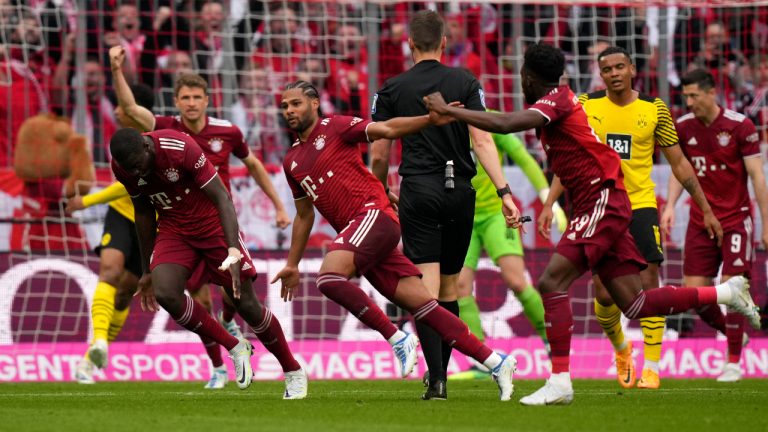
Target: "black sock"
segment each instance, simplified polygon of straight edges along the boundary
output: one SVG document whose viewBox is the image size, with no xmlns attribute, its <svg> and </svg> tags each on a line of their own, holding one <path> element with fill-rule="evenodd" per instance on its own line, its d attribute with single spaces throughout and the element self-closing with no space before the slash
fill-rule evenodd
<svg viewBox="0 0 768 432">
<path fill-rule="evenodd" d="M 443 367 L 441 348 L 442 340 L 438 333 L 430 327 L 416 319 L 416 327 L 420 341 L 421 348 L 429 371 L 429 382 L 433 383 L 437 380 L 446 380 L 446 373 Z"/>
<path fill-rule="evenodd" d="M 442 359 L 442 364 L 443 372 L 447 373 L 448 366 L 453 349 L 451 345 L 441 340 L 442 345 L 441 349 Z M 459 305 L 457 300 L 452 301 L 439 301 L 438 304 L 447 310 L 451 313 L 458 317 L 459 315 Z"/>
</svg>

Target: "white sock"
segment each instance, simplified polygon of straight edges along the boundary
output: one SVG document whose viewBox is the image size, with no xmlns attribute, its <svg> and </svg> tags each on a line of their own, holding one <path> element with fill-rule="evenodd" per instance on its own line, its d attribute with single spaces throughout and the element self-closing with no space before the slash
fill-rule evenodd
<svg viewBox="0 0 768 432">
<path fill-rule="evenodd" d="M 407 336 L 407 334 L 401 330 L 397 330 L 395 334 L 388 339 L 389 345 L 393 346 L 398 342 Z"/>
<path fill-rule="evenodd" d="M 732 302 L 733 296 L 733 291 L 730 285 L 727 282 L 716 285 L 715 287 L 717 295 L 717 304 L 728 304 Z"/>
<path fill-rule="evenodd" d="M 498 353 L 494 352 L 492 352 L 492 353 L 488 358 L 483 361 L 483 365 L 487 367 L 489 370 L 493 371 L 496 367 L 502 363 L 503 359 Z"/>
<path fill-rule="evenodd" d="M 652 370 L 654 372 L 658 374 L 659 372 L 659 365 L 657 361 L 654 361 L 646 360 L 645 359 L 643 368 L 646 369 Z"/>
<path fill-rule="evenodd" d="M 550 375 L 549 382 L 554 385 L 563 389 L 572 389 L 571 377 L 569 372 L 562 372 L 560 373 L 554 373 Z"/>
</svg>

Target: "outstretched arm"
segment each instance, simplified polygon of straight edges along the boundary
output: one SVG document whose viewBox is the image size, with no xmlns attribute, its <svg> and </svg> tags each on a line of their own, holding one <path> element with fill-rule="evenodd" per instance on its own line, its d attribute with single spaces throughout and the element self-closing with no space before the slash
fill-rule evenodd
<svg viewBox="0 0 768 432">
<path fill-rule="evenodd" d="M 146 132 L 154 130 L 155 124 L 155 118 L 151 111 L 137 104 L 127 81 L 122 70 L 122 66 L 125 61 L 125 51 L 123 47 L 118 45 L 110 48 L 109 55 L 113 79 L 113 86 L 120 107 L 127 116 L 129 117 Z"/>
<path fill-rule="evenodd" d="M 249 154 L 242 160 L 251 176 L 257 184 L 264 192 L 273 204 L 276 210 L 276 223 L 279 228 L 285 228 L 290 224 L 290 220 L 287 214 L 286 210 L 273 185 L 266 170 L 260 160 L 255 157 L 251 151 Z"/>
<path fill-rule="evenodd" d="M 541 113 L 531 110 L 526 110 L 510 113 L 500 113 L 470 110 L 462 108 L 446 103 L 440 93 L 436 92 L 427 96 L 423 99 L 429 110 L 442 116 L 446 115 L 454 118 L 486 131 L 505 134 L 515 132 L 541 127 L 545 125 L 547 120 Z"/>
</svg>

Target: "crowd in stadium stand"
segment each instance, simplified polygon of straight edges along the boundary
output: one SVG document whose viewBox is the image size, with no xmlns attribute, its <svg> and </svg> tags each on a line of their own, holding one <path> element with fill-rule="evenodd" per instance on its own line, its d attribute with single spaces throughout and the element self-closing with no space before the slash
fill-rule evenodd
<svg viewBox="0 0 768 432">
<path fill-rule="evenodd" d="M 72 118 L 74 127 L 92 143 L 94 163 L 105 167 L 109 157 L 106 146 L 116 127 L 107 53 L 109 46 L 123 44 L 129 56 L 125 73 L 130 82 L 142 82 L 156 89 L 157 114 L 174 114 L 173 81 L 184 72 L 197 72 L 209 81 L 212 116 L 230 119 L 242 129 L 249 145 L 266 164 L 279 164 L 290 140 L 283 127 L 277 99 L 284 84 L 299 77 L 311 81 L 321 90 L 323 113 L 370 115 L 369 101 L 376 89 L 369 86 L 369 64 L 377 64 L 377 85 L 411 66 L 405 26 L 411 13 L 428 5 L 424 2 L 377 5 L 380 19 L 370 20 L 365 2 L 349 3 L 239 0 L 228 2 L 229 12 L 220 0 L 177 1 L 157 0 L 88 0 L 83 19 L 77 10 L 75 0 L 0 0 L 0 25 L 3 35 L 0 61 L 0 167 L 11 167 L 17 131 L 25 119 L 43 111 Z M 764 142 L 768 142 L 768 56 L 757 49 L 768 45 L 768 12 L 763 8 L 667 8 L 664 15 L 656 8 L 641 9 L 621 6 L 575 7 L 563 5 L 461 4 L 436 3 L 447 23 L 446 65 L 467 68 L 482 80 L 489 107 L 512 110 L 516 75 L 514 56 L 520 41 L 544 40 L 559 46 L 568 54 L 571 85 L 575 92 L 595 91 L 601 84 L 594 57 L 604 46 L 618 43 L 637 56 L 637 89 L 656 96 L 659 92 L 656 74 L 660 62 L 665 62 L 674 115 L 686 112 L 676 90 L 681 75 L 691 68 L 703 65 L 717 77 L 723 106 L 748 114 L 762 132 Z M 377 62 L 370 62 L 365 27 L 372 22 L 379 27 Z M 668 50 L 658 47 L 665 20 Z M 76 112 L 86 113 L 79 127 L 75 121 Z M 77 41 L 81 30 L 84 34 L 85 50 Z M 665 51 L 669 53 L 665 60 L 658 57 Z M 529 148 L 540 151 L 532 141 Z"/>
</svg>

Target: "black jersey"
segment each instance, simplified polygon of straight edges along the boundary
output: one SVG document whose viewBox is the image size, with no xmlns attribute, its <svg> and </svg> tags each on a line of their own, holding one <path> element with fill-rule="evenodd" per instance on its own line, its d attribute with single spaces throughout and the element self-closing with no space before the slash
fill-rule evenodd
<svg viewBox="0 0 768 432">
<path fill-rule="evenodd" d="M 394 117 L 423 115 L 429 113 L 421 98 L 439 90 L 447 102 L 459 101 L 465 108 L 480 111 L 485 110 L 484 93 L 478 80 L 465 70 L 446 66 L 435 60 L 426 60 L 418 63 L 409 70 L 387 81 L 374 97 L 372 109 L 372 118 L 376 121 L 385 121 Z M 467 123 L 457 121 L 443 126 L 430 126 L 417 133 L 403 137 L 402 161 L 398 173 L 404 177 L 427 174 L 443 174 L 447 160 L 454 160 L 455 175 L 470 179 L 476 174 L 475 164 L 470 153 L 470 141 Z"/>
</svg>

